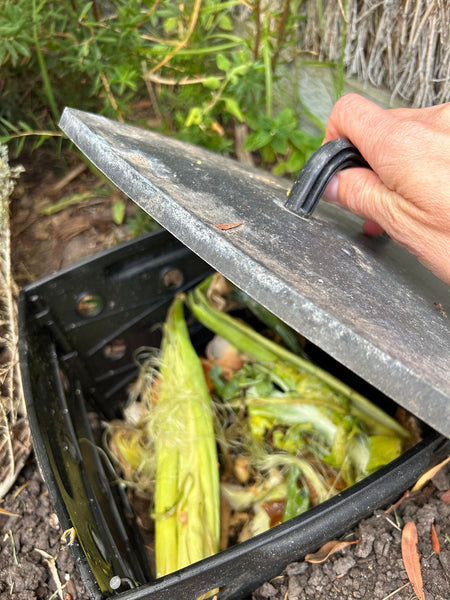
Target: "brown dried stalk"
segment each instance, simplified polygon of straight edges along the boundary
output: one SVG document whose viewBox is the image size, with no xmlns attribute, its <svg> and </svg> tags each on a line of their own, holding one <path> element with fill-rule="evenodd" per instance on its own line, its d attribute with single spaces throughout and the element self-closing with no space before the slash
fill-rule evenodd
<svg viewBox="0 0 450 600">
<path fill-rule="evenodd" d="M 14 186 L 14 180 L 21 173 L 22 168 L 10 169 L 8 162 L 7 150 L 5 146 L 0 145 L 0 498 L 4 496 L 13 484 L 29 453 L 31 445 L 28 425 L 25 420 L 22 393 L 19 374 L 17 342 L 18 338 L 17 325 L 16 298 L 16 287 L 11 275 L 10 250 L 9 198 Z"/>
<path fill-rule="evenodd" d="M 348 0 L 346 14 L 345 66 L 347 74 L 390 90 L 393 96 L 398 96 L 414 106 L 424 106 L 450 101 L 450 3 L 443 0 L 398 0 L 394 2 L 375 2 L 371 0 Z M 318 52 L 321 60 L 329 60 L 340 63 L 340 38 L 344 20 L 339 2 L 332 0 L 322 0 L 323 16 L 321 21 L 317 0 L 308 0 L 302 4 L 302 12 L 308 17 L 299 24 L 300 42 L 304 50 Z"/>
</svg>

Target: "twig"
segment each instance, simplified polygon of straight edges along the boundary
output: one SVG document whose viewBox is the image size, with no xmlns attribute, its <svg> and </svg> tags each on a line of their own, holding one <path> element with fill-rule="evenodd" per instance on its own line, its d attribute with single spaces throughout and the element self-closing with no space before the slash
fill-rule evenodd
<svg viewBox="0 0 450 600">
<path fill-rule="evenodd" d="M 158 75 L 149 71 L 145 71 L 143 76 L 145 81 L 149 81 L 151 82 L 169 86 L 178 86 L 189 85 L 201 83 L 209 79 L 209 76 L 199 77 L 195 78 L 183 77 L 178 80 L 174 78 L 165 78 Z M 222 80 L 225 77 L 220 75 L 216 77 L 218 80 Z"/>
<path fill-rule="evenodd" d="M 416 46 L 418 39 L 420 33 L 425 24 L 429 19 L 429 18 L 435 7 L 435 2 L 431 2 L 428 7 L 423 16 L 421 21 L 414 34 L 414 36 L 412 40 L 411 41 L 411 46 L 414 47 Z M 432 30 L 434 29 L 433 27 Z"/>
<path fill-rule="evenodd" d="M 1 507 L 0 508 L 0 514 L 14 518 L 22 516 L 18 513 L 15 513 Z"/>
<path fill-rule="evenodd" d="M 395 528 L 399 531 L 402 531 L 401 527 L 400 527 L 395 523 L 385 514 L 384 515 L 385 519 Z"/>
<path fill-rule="evenodd" d="M 19 487 L 15 492 L 13 496 L 14 501 L 15 500 L 25 488 L 29 485 L 29 481 L 27 481 Z"/>
<path fill-rule="evenodd" d="M 338 0 L 338 2 L 342 17 L 345 23 L 348 24 L 349 22 L 349 21 L 345 13 L 345 10 L 343 5 L 342 0 Z"/>
<path fill-rule="evenodd" d="M 254 162 L 252 154 L 244 149 L 244 145 L 248 134 L 248 126 L 244 123 L 240 123 L 235 125 L 234 132 L 235 130 L 235 148 L 237 159 L 244 164 L 251 166 L 254 166 Z"/>
<path fill-rule="evenodd" d="M 147 70 L 147 66 L 144 60 L 141 64 L 142 71 L 143 73 L 143 77 L 154 113 L 159 123 L 161 124 L 164 122 L 163 117 L 158 104 L 157 97 L 153 88 L 152 82 L 151 75 Z"/>
<path fill-rule="evenodd" d="M 56 597 L 56 595 L 59 595 L 60 600 L 64 600 L 63 590 L 65 586 L 61 582 L 56 566 L 56 562 L 54 557 L 45 551 L 39 548 L 35 548 L 36 551 L 41 554 L 48 566 L 52 577 L 55 583 L 56 590 L 52 597 Z"/>
<path fill-rule="evenodd" d="M 409 581 L 402 586 L 393 591 L 383 598 L 382 600 L 387 600 L 396 594 L 403 589 L 411 584 Z"/>
<path fill-rule="evenodd" d="M 254 42 L 253 57 L 256 62 L 259 57 L 259 49 L 261 37 L 261 5 L 260 0 L 255 0 L 254 8 L 256 29 Z"/>
<path fill-rule="evenodd" d="M 100 73 L 100 77 L 103 85 L 110 101 L 112 107 L 116 112 L 118 116 L 118 120 L 121 122 L 124 122 L 124 120 L 114 96 L 111 89 L 108 81 L 104 73 Z"/>
<path fill-rule="evenodd" d="M 147 12 L 147 16 L 150 17 L 155 11 L 160 3 L 160 0 L 156 0 L 153 5 Z"/>
<path fill-rule="evenodd" d="M 191 18 L 188 29 L 187 33 L 184 39 L 175 47 L 173 52 L 169 54 L 150 70 L 151 74 L 155 72 L 165 65 L 174 57 L 177 52 L 187 44 L 195 28 L 198 18 L 201 6 L 202 0 L 195 0 Z"/>
<path fill-rule="evenodd" d="M 284 5 L 279 27 L 275 51 L 272 57 L 272 69 L 275 70 L 280 52 L 285 38 L 286 29 L 287 23 L 290 7 L 290 0 L 284 0 Z"/>
<path fill-rule="evenodd" d="M 81 163 L 69 171 L 69 173 L 65 175 L 62 179 L 52 187 L 52 193 L 57 194 L 72 181 L 78 177 L 82 173 L 87 169 L 87 163 Z"/>
<path fill-rule="evenodd" d="M 176 46 L 178 42 L 175 40 L 168 40 L 160 38 L 155 37 L 147 34 L 141 34 L 140 37 L 145 40 L 148 41 L 160 44 L 172 46 Z"/>
</svg>

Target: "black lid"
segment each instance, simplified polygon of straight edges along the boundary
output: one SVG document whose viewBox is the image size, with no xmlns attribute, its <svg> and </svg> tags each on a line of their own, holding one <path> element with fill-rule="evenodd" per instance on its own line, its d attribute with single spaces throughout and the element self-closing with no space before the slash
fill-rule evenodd
<svg viewBox="0 0 450 600">
<path fill-rule="evenodd" d="M 65 109 L 60 124 L 63 131 L 104 174 L 157 221 L 224 276 L 340 362 L 446 436 L 450 435 L 450 288 L 425 269 L 414 257 L 385 236 L 371 238 L 362 234 L 360 218 L 322 201 L 309 221 L 295 215 L 284 207 L 290 185 L 288 181 L 182 142 L 74 109 Z"/>
</svg>

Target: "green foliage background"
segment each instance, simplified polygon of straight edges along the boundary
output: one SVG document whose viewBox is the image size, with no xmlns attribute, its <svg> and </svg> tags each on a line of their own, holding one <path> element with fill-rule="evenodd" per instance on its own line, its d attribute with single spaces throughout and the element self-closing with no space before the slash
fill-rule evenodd
<svg viewBox="0 0 450 600">
<path fill-rule="evenodd" d="M 61 110 L 66 105 L 147 126 L 223 153 L 234 154 L 236 126 L 243 125 L 246 138 L 244 150 L 252 153 L 256 162 L 278 174 L 296 173 L 321 142 L 320 127 L 315 136 L 298 130 L 301 103 L 288 103 L 282 92 L 275 93 L 284 68 L 298 60 L 299 51 L 298 28 L 303 0 L 282 0 L 275 2 L 256 0 L 184 0 L 127 0 L 82 2 L 78 0 L 8 0 L 0 13 L 0 141 L 14 143 L 16 154 L 29 150 L 58 135 L 57 124 Z"/>
</svg>

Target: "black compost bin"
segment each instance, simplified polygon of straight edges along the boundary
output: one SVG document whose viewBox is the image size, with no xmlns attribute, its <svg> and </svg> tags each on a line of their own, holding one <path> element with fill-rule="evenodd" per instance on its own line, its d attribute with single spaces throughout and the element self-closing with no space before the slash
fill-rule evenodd
<svg viewBox="0 0 450 600">
<path fill-rule="evenodd" d="M 387 239 L 372 240 L 360 234 L 360 220 L 332 206 L 320 204 L 311 220 L 301 219 L 284 205 L 289 183 L 185 144 L 78 111 L 66 110 L 61 127 L 103 172 L 163 225 L 163 230 L 105 252 L 25 288 L 20 295 L 20 354 L 25 394 L 37 458 L 63 529 L 75 531 L 72 549 L 92 598 L 116 595 L 124 599 L 194 599 L 211 589 L 220 588 L 219 599 L 246 598 L 261 583 L 278 574 L 288 564 L 344 532 L 378 507 L 393 501 L 431 465 L 449 452 L 450 416 L 450 333 L 446 313 L 450 314 L 449 288 L 420 266 L 414 258 Z M 232 548 L 160 579 L 153 579 L 134 519 L 125 495 L 98 446 L 96 435 L 102 420 L 117 416 L 126 399 L 126 386 L 137 377 L 133 353 L 140 346 L 159 346 L 161 324 L 174 293 L 191 288 L 213 270 L 217 270 L 309 339 L 332 369 L 339 365 L 340 376 L 389 411 L 399 404 L 415 414 L 423 425 L 423 440 L 384 468 L 308 512 Z M 195 339 L 202 339 L 202 330 L 198 326 L 190 332 Z"/>
</svg>

